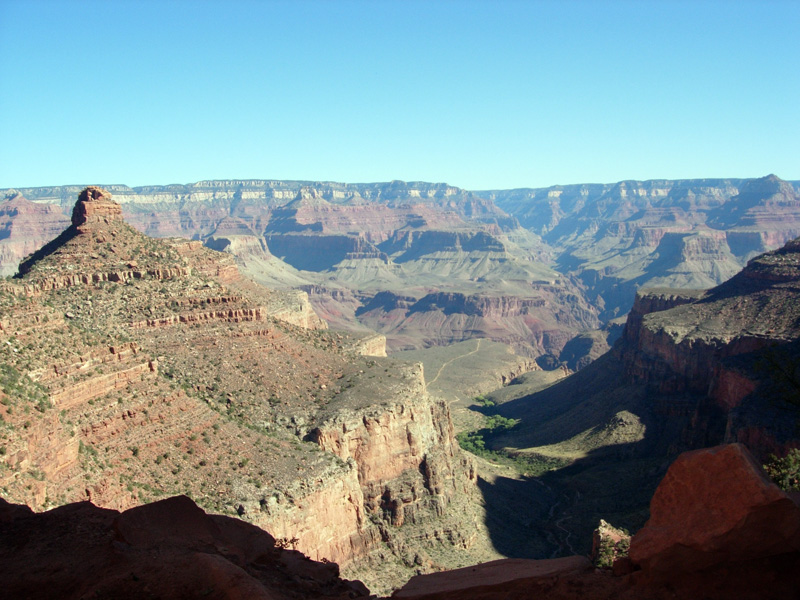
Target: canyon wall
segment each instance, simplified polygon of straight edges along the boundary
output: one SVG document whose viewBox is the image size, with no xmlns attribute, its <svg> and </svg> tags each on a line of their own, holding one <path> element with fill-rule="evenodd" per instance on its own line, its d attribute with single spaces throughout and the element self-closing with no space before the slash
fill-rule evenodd
<svg viewBox="0 0 800 600">
<path fill-rule="evenodd" d="M 175 235 L 205 240 L 210 247 L 234 255 L 239 266 L 257 280 L 283 288 L 303 286 L 327 290 L 311 299 L 317 309 L 337 326 L 357 333 L 372 329 L 387 337 L 388 350 L 418 348 L 478 337 L 509 341 L 529 355 L 555 352 L 581 328 L 592 327 L 597 321 L 576 282 L 561 278 L 540 259 L 548 254 L 540 240 L 519 227 L 517 221 L 487 200 L 448 185 L 419 183 L 347 184 L 311 182 L 231 181 L 198 183 L 193 185 L 138 188 L 113 187 L 127 221 L 139 230 L 156 237 Z M 549 286 L 560 296 L 579 299 L 580 315 L 566 320 L 553 314 L 555 304 L 530 305 L 533 314 L 505 329 L 503 317 L 485 316 L 480 324 L 467 314 L 442 315 L 437 307 L 429 315 L 415 314 L 407 324 L 396 322 L 407 317 L 400 315 L 373 314 L 360 319 L 360 309 L 376 294 L 385 290 L 411 294 L 418 300 L 437 287 L 465 296 L 529 300 L 541 294 L 530 283 Z M 59 202 L 64 209 L 77 190 L 66 188 L 24 188 L 40 207 Z M 342 304 L 333 296 L 350 292 L 350 298 Z M 542 343 L 542 337 L 561 340 L 554 344 Z M 529 336 L 530 328 L 549 332 Z M 525 342 L 530 336 L 538 339 L 533 345 Z"/>
<path fill-rule="evenodd" d="M 790 428 L 783 427 L 778 412 L 796 403 L 790 383 L 797 361 L 796 341 L 798 337 L 796 297 L 800 289 L 800 243 L 796 239 L 778 250 L 753 258 L 744 270 L 724 284 L 706 292 L 655 290 L 638 295 L 625 329 L 624 340 L 618 351 L 628 380 L 641 385 L 665 398 L 695 397 L 694 421 L 724 437 L 720 441 L 746 441 L 761 455 L 778 450 L 792 439 Z"/>
<path fill-rule="evenodd" d="M 314 286 L 330 290 L 330 295 L 317 294 L 315 307 L 347 331 L 374 329 L 386 336 L 390 352 L 483 337 L 512 344 L 516 350 L 532 357 L 550 353 L 555 361 L 568 340 L 628 312 L 637 289 L 644 287 L 709 288 L 730 278 L 752 257 L 800 234 L 800 199 L 793 185 L 774 176 L 755 179 L 623 181 L 615 184 L 562 186 L 536 190 L 501 190 L 474 193 L 442 184 L 406 183 L 351 184 L 246 180 L 204 182 L 188 185 L 113 188 L 130 223 L 150 235 L 194 237 L 236 256 L 240 266 L 256 279 L 280 287 Z M 569 302 L 574 308 L 567 320 L 550 305 L 532 308 L 537 323 L 512 322 L 516 317 L 477 322 L 467 313 L 386 313 L 361 310 L 382 290 L 420 300 L 432 290 L 472 297 L 517 298 L 525 302 L 541 296 L 525 283 L 551 286 L 559 304 Z M 21 189 L 37 208 L 56 202 L 66 208 L 77 189 L 68 187 Z M 352 295 L 342 304 L 332 297 L 346 291 Z M 585 364 L 585 357 L 574 356 L 571 362 Z M 445 333 L 436 336 L 427 335 L 438 328 Z M 17 234 L 10 231 L 8 245 Z"/>
<path fill-rule="evenodd" d="M 0 298 L 0 418 L 0 485 L 6 498 L 41 510 L 81 499 L 121 511 L 167 494 L 187 494 L 207 509 L 238 516 L 271 530 L 283 543 L 314 557 L 357 567 L 384 556 L 409 564 L 420 547 L 467 545 L 471 538 L 452 533 L 448 539 L 428 531 L 449 528 L 457 518 L 477 518 L 468 506 L 477 492 L 474 468 L 456 446 L 447 405 L 429 398 L 419 368 L 365 355 L 385 353 L 385 339 L 378 335 L 356 336 L 327 331 L 309 304 L 307 293 L 267 290 L 240 276 L 231 256 L 210 250 L 197 241 L 153 241 L 129 227 L 105 190 L 90 188 L 81 194 L 69 229 L 26 260 L 21 276 L 1 284 Z"/>
<path fill-rule="evenodd" d="M 620 316 L 630 308 L 635 291 L 641 287 L 709 288 L 729 279 L 753 256 L 776 248 L 800 235 L 800 196 L 795 186 L 773 175 L 756 179 L 721 179 L 626 181 L 612 184 L 554 186 L 550 188 L 476 192 L 495 201 L 498 206 L 518 219 L 521 224 L 542 237 L 553 248 L 560 271 L 572 273 L 587 284 L 590 297 L 598 293 L 603 299 L 602 318 Z"/>
<path fill-rule="evenodd" d="M 16 273 L 18 263 L 26 256 L 37 250 L 48 241 L 57 236 L 68 224 L 69 220 L 61 211 L 59 207 L 48 204 L 38 204 L 31 202 L 15 191 L 9 191 L 6 201 L 0 202 L 0 276 L 7 276 Z"/>
</svg>

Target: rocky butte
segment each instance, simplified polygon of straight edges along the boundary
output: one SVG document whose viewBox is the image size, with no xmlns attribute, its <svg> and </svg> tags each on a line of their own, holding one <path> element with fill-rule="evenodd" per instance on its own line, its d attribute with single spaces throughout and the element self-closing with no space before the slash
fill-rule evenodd
<svg viewBox="0 0 800 600">
<path fill-rule="evenodd" d="M 488 201 L 463 190 L 441 184 L 393 182 L 382 184 L 347 184 L 305 182 L 233 181 L 134 190 L 120 186 L 115 192 L 131 225 L 152 236 L 177 235 L 202 239 L 211 247 L 234 254 L 241 269 L 271 287 L 305 289 L 317 313 L 337 327 L 355 331 L 375 331 L 386 336 L 389 350 L 421 348 L 483 337 L 510 344 L 522 355 L 533 358 L 544 353 L 558 354 L 567 341 L 582 330 L 598 326 L 596 314 L 572 280 L 565 279 L 545 264 L 541 241 L 519 226 L 514 219 Z M 66 188 L 24 189 L 39 201 L 63 201 L 63 195 L 73 198 L 76 190 Z M 462 298 L 463 302 L 450 302 L 450 298 Z"/>
<path fill-rule="evenodd" d="M 37 512 L 88 500 L 101 509 L 85 509 L 85 517 L 110 523 L 111 511 L 124 511 L 168 496 L 187 495 L 206 510 L 239 518 L 270 531 L 283 547 L 299 550 L 315 560 L 330 560 L 379 589 L 388 589 L 414 573 L 475 562 L 491 555 L 477 502 L 474 465 L 455 444 L 448 406 L 427 394 L 420 366 L 367 355 L 384 353 L 379 339 L 328 331 L 303 292 L 269 290 L 240 275 L 231 255 L 212 251 L 196 241 L 148 238 L 125 223 L 120 205 L 103 189 L 91 187 L 81 191 L 69 228 L 21 263 L 18 277 L 0 285 L 0 490 L 6 501 L 28 505 Z M 120 548 L 135 544 L 124 534 Z"/>
</svg>

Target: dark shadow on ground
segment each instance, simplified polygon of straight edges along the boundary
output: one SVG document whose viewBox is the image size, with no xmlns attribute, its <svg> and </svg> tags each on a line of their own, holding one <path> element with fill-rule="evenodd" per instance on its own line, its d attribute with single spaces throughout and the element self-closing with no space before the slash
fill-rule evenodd
<svg viewBox="0 0 800 600">
<path fill-rule="evenodd" d="M 635 441 L 621 439 L 611 445 L 585 449 L 583 456 L 565 467 L 547 471 L 538 478 L 499 478 L 494 482 L 478 481 L 487 507 L 487 524 L 495 549 L 509 557 L 548 558 L 573 554 L 590 554 L 593 532 L 601 519 L 632 531 L 639 529 L 647 519 L 652 494 L 670 463 L 679 454 L 681 434 L 690 426 L 690 418 L 697 406 L 697 398 L 688 396 L 654 397 L 645 386 L 626 383 L 619 357 L 612 351 L 577 373 L 537 393 L 510 401 L 492 408 L 498 414 L 521 421 L 514 429 L 487 436 L 486 447 L 498 451 L 507 448 L 534 448 L 571 440 L 583 432 L 613 431 L 623 414 L 630 422 L 635 417 L 644 427 L 644 437 Z"/>
<path fill-rule="evenodd" d="M 625 440 L 583 450 L 584 455 L 568 466 L 544 472 L 539 478 L 497 478 L 496 482 L 478 481 L 487 507 L 487 526 L 496 549 L 509 557 L 548 558 L 561 555 L 590 553 L 592 532 L 601 519 L 634 532 L 647 521 L 651 496 L 671 463 L 681 452 L 733 441 L 745 442 L 759 461 L 765 461 L 772 448 L 779 448 L 797 438 L 800 422 L 800 340 L 721 360 L 724 367 L 757 383 L 754 391 L 741 400 L 738 406 L 726 409 L 708 393 L 661 393 L 657 385 L 632 384 L 624 374 L 620 355 L 613 350 L 579 372 L 539 392 L 509 401 L 492 409 L 503 417 L 521 420 L 517 426 L 506 431 L 490 432 L 485 438 L 486 450 L 530 449 L 534 449 L 570 440 L 571 445 L 585 442 L 584 432 L 613 434 L 615 423 L 637 421 L 644 425 L 644 435 L 636 441 Z M 563 445 L 546 452 L 563 451 Z"/>
<path fill-rule="evenodd" d="M 649 515 L 649 502 L 670 461 L 636 456 L 635 443 L 615 447 L 611 453 L 605 449 L 595 452 L 567 467 L 549 472 L 539 478 L 527 477 L 517 478 L 497 477 L 493 483 L 479 477 L 478 483 L 487 511 L 486 524 L 496 551 L 510 557 L 543 559 L 578 554 L 589 555 L 592 544 L 592 533 L 601 519 L 632 531 L 639 530 Z"/>
</svg>

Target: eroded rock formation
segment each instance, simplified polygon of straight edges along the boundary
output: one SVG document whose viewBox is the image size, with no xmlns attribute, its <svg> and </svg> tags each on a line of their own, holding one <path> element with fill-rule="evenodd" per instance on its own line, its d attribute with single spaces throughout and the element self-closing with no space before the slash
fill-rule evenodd
<svg viewBox="0 0 800 600">
<path fill-rule="evenodd" d="M 311 300 L 318 313 L 338 326 L 356 332 L 374 330 L 386 336 L 388 350 L 421 348 L 483 337 L 512 344 L 517 352 L 532 357 L 549 353 L 557 356 L 564 344 L 579 331 L 599 325 L 595 311 L 573 280 L 562 278 L 541 260 L 548 254 L 537 237 L 519 227 L 515 220 L 488 201 L 447 185 L 418 183 L 352 184 L 252 181 L 202 182 L 194 185 L 129 189 L 119 185 L 113 190 L 131 224 L 141 231 L 158 236 L 178 235 L 205 239 L 210 246 L 233 254 L 242 269 L 269 286 L 314 288 Z M 385 313 L 371 298 L 385 290 L 412 296 L 419 303 L 414 311 Z M 74 189 L 25 190 L 40 199 L 57 200 L 65 206 Z M 425 296 L 437 288 L 446 294 L 439 299 L 456 298 L 450 306 L 425 301 Z M 457 300 L 458 296 L 468 298 L 467 304 L 497 304 L 479 315 Z M 578 307 L 568 314 L 560 308 L 569 301 Z M 523 316 L 513 308 L 516 301 L 526 306 Z"/>
<path fill-rule="evenodd" d="M 658 579 L 675 579 L 678 573 L 692 573 L 720 568 L 724 565 L 800 552 L 800 510 L 789 496 L 768 480 L 761 467 L 743 445 L 731 444 L 682 454 L 670 467 L 665 477 L 657 489 L 650 506 L 650 518 L 644 528 L 631 539 L 630 560 L 649 576 Z"/>
<path fill-rule="evenodd" d="M 575 556 L 552 560 L 502 560 L 448 572 L 417 576 L 394 594 L 394 598 L 422 600 L 473 599 L 519 599 L 535 597 L 545 599 L 643 599 L 692 598 L 725 599 L 796 598 L 800 588 L 800 506 L 768 480 L 748 451 L 738 443 L 683 454 L 672 464 L 653 497 L 650 519 L 644 528 L 632 537 L 629 558 L 617 559 L 625 568 L 594 570 L 586 557 Z"/>
<path fill-rule="evenodd" d="M 642 383 L 664 396 L 684 394 L 699 397 L 697 411 L 718 433 L 724 431 L 724 441 L 746 441 L 755 428 L 768 432 L 772 442 L 753 446 L 762 456 L 779 449 L 775 439 L 789 440 L 791 432 L 779 426 L 779 419 L 771 415 L 781 403 L 793 403 L 790 378 L 797 360 L 796 341 L 800 336 L 796 300 L 800 290 L 800 243 L 796 239 L 780 249 L 752 259 L 744 270 L 723 285 L 703 293 L 656 290 L 639 295 L 625 330 L 625 344 L 620 349 L 627 376 L 632 382 Z"/>
<path fill-rule="evenodd" d="M 599 294 L 602 298 L 601 317 L 606 318 L 623 315 L 630 308 L 635 291 L 641 287 L 708 288 L 721 283 L 736 273 L 753 256 L 776 248 L 800 235 L 800 197 L 797 186 L 771 175 L 758 179 L 725 179 L 626 181 L 613 184 L 555 186 L 550 188 L 476 192 L 481 196 L 494 200 L 499 207 L 518 218 L 522 225 L 543 237 L 553 250 L 562 271 L 574 274 L 585 283 L 589 297 Z"/>
<path fill-rule="evenodd" d="M 455 519 L 478 519 L 469 505 L 476 491 L 474 471 L 455 443 L 446 407 L 428 397 L 419 370 L 362 354 L 381 352 L 382 338 L 330 332 L 313 311 L 304 292 L 281 292 L 260 287 L 242 276 L 229 255 L 210 250 L 197 241 L 156 241 L 141 235 L 122 220 L 120 208 L 105 191 L 91 187 L 80 194 L 72 226 L 26 261 L 19 277 L 0 288 L 0 349 L 2 364 L 0 415 L 11 426 L 0 431 L 0 481 L 6 498 L 41 509 L 87 499 L 102 507 L 123 510 L 171 493 L 188 493 L 207 509 L 230 514 L 270 528 L 290 546 L 320 560 L 332 560 L 354 568 L 373 560 L 409 562 L 422 547 L 469 547 L 474 538 L 436 535 L 437 527 L 451 528 Z M 352 455 L 346 455 L 311 432 L 331 432 L 342 423 L 364 426 Z M 431 561 L 425 568 L 441 568 L 447 564 Z M 464 499 L 464 505 L 451 507 L 457 496 Z"/>
</svg>

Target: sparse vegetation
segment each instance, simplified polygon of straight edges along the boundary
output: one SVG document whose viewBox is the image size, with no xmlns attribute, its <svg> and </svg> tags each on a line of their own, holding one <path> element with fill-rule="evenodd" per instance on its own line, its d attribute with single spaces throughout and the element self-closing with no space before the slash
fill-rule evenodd
<svg viewBox="0 0 800 600">
<path fill-rule="evenodd" d="M 800 449 L 795 449 L 790 450 L 785 457 L 781 458 L 771 455 L 769 461 L 764 466 L 765 471 L 776 485 L 785 491 L 800 491 Z"/>
<path fill-rule="evenodd" d="M 599 568 L 610 569 L 616 560 L 627 556 L 630 548 L 630 532 L 624 528 L 617 528 L 612 526 L 603 520 L 601 520 L 598 528 L 595 532 L 595 538 L 598 542 L 594 559 L 594 565 Z"/>
</svg>

